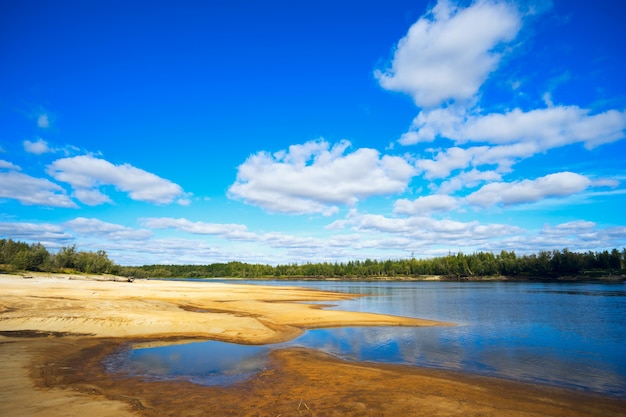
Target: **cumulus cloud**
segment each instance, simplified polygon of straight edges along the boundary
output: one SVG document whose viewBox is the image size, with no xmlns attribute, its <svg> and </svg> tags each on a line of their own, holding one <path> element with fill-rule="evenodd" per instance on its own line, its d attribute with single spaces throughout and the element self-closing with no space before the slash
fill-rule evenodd
<svg viewBox="0 0 626 417">
<path fill-rule="evenodd" d="M 40 138 L 36 141 L 32 142 L 34 141 L 25 140 L 23 143 L 24 148 L 27 152 L 39 155 L 46 153 L 54 152 L 54 150 L 50 148 L 45 140 Z"/>
<path fill-rule="evenodd" d="M 415 215 L 425 215 L 436 212 L 445 212 L 453 210 L 459 207 L 460 203 L 457 198 L 447 195 L 430 195 L 428 196 L 420 197 L 414 200 L 402 199 L 396 201 L 394 205 L 394 213 L 398 214 Z"/>
<path fill-rule="evenodd" d="M 464 170 L 469 167 L 474 167 L 470 172 L 477 171 L 476 167 L 496 165 L 499 173 L 510 172 L 513 164 L 520 159 L 531 156 L 540 151 L 535 143 L 519 143 L 517 144 L 496 146 L 492 147 L 488 146 L 480 146 L 464 148 L 456 146 L 445 149 L 438 152 L 431 158 L 421 158 L 416 161 L 416 165 L 418 172 L 423 173 L 425 178 L 431 180 L 445 178 L 449 177 L 453 171 Z M 496 175 L 492 173 L 484 177 L 485 180 L 490 176 L 494 179 Z"/>
<path fill-rule="evenodd" d="M 440 137 L 449 138 L 453 138 L 461 125 L 465 116 L 466 109 L 456 106 L 451 107 L 431 109 L 421 111 L 413 120 L 409 131 L 403 134 L 398 141 L 401 145 L 411 145 L 424 142 L 431 142 Z"/>
<path fill-rule="evenodd" d="M 55 207 L 76 208 L 77 206 L 67 195 L 64 189 L 60 186 L 46 179 L 33 177 L 19 172 L 12 171 L 8 172 L 0 172 L 0 198 L 14 199 L 25 205 L 36 205 L 50 207 Z"/>
<path fill-rule="evenodd" d="M 490 73 L 496 69 L 502 55 L 498 47 L 514 39 L 521 27 L 521 16 L 517 9 L 509 3 L 489 1 L 477 1 L 467 8 L 462 8 L 450 1 L 440 0 L 432 10 L 412 25 L 407 34 L 398 44 L 390 68 L 376 71 L 375 75 L 382 87 L 389 90 L 404 92 L 412 96 L 416 104 L 421 107 L 434 107 L 450 100 L 461 101 L 472 99 Z"/>
<path fill-rule="evenodd" d="M 626 137 L 626 111 L 611 110 L 592 116 L 589 111 L 575 106 L 563 106 L 524 112 L 518 109 L 502 114 L 491 114 L 483 116 L 452 117 L 448 118 L 437 116 L 436 124 L 428 125 L 429 121 L 418 116 L 420 123 L 425 123 L 410 137 L 443 137 L 453 140 L 458 144 L 473 142 L 487 143 L 496 146 L 451 147 L 438 153 L 432 158 L 425 158 L 417 160 L 417 167 L 424 172 L 427 179 L 445 178 L 454 170 L 487 165 L 497 165 L 500 172 L 508 172 L 515 162 L 555 148 L 577 143 L 582 143 L 589 148 L 616 141 Z M 442 119 L 452 123 L 444 126 Z M 424 135 L 420 133 L 422 129 L 429 133 Z M 448 112 L 444 108 L 438 112 Z M 408 137 L 405 133 L 405 145 Z"/>
<path fill-rule="evenodd" d="M 111 199 L 100 190 L 100 186 L 113 186 L 118 190 L 126 193 L 134 200 L 160 204 L 169 204 L 176 200 L 180 203 L 185 203 L 187 199 L 183 190 L 179 185 L 148 172 L 127 164 L 115 165 L 105 160 L 88 155 L 60 159 L 53 162 L 47 169 L 48 174 L 57 180 L 68 183 L 75 189 L 74 196 L 87 205 L 96 205 L 111 201 Z"/>
<path fill-rule="evenodd" d="M 596 227 L 596 223 L 594 222 L 582 220 L 575 221 L 564 223 L 554 226 L 546 225 L 541 233 L 545 235 L 557 236 L 576 235 L 581 235 L 588 234 L 591 232 L 593 233 Z"/>
<path fill-rule="evenodd" d="M 29 241 L 45 243 L 57 242 L 53 246 L 65 243 L 71 240 L 73 236 L 67 233 L 62 226 L 54 224 L 42 223 L 18 222 L 0 222 L 0 236 L 5 236 L 17 240 Z"/>
<path fill-rule="evenodd" d="M 621 247 L 626 235 L 626 227 L 599 228 L 584 221 L 577 221 L 562 225 L 549 226 L 537 231 L 526 230 L 519 227 L 505 224 L 483 224 L 477 221 L 467 222 L 434 219 L 424 216 L 414 216 L 407 218 L 391 218 L 377 215 L 363 214 L 353 211 L 344 221 L 346 228 L 351 228 L 359 233 L 337 235 L 326 238 L 304 237 L 275 232 L 257 234 L 252 243 L 260 243 L 267 248 L 286 249 L 282 252 L 271 254 L 249 248 L 239 242 L 234 250 L 210 244 L 205 241 L 183 238 L 150 239 L 144 242 L 139 251 L 136 244 L 127 244 L 122 241 L 108 245 L 116 259 L 125 264 L 161 263 L 165 259 L 175 259 L 181 263 L 206 263 L 207 259 L 228 261 L 235 258 L 245 261 L 275 263 L 304 262 L 314 259 L 321 261 L 374 258 L 381 256 L 379 251 L 403 251 L 407 253 L 413 251 L 420 256 L 433 256 L 446 255 L 451 250 L 472 251 L 476 250 L 499 251 L 503 249 L 514 250 L 518 253 L 534 253 L 542 249 L 549 250 L 566 247 L 575 250 L 595 250 L 610 247 Z M 584 239 L 578 239 L 577 233 L 583 234 Z"/>
<path fill-rule="evenodd" d="M 496 205 L 507 205 L 529 203 L 536 202 L 543 199 L 553 197 L 565 197 L 582 191 L 589 187 L 592 183 L 590 179 L 582 175 L 570 172 L 561 172 L 547 175 L 533 180 L 525 180 L 513 182 L 496 182 L 485 185 L 477 191 L 467 196 L 466 201 L 471 204 L 483 207 L 488 207 Z"/>
<path fill-rule="evenodd" d="M 452 147 L 438 153 L 433 159 L 420 159 L 415 162 L 419 173 L 423 172 L 426 179 L 435 179 L 448 177 L 452 171 L 466 168 L 476 156 L 487 150 L 487 147 L 478 147 L 467 149 L 456 147 Z"/>
<path fill-rule="evenodd" d="M 336 212 L 338 204 L 354 205 L 358 200 L 377 195 L 387 195 L 404 191 L 415 172 L 414 167 L 402 157 L 385 155 L 381 157 L 377 150 L 365 148 L 358 149 L 353 152 L 345 152 L 350 145 L 349 141 L 342 141 L 332 147 L 324 139 L 299 145 L 292 145 L 288 150 L 275 153 L 260 152 L 251 156 L 239 167 L 236 181 L 230 188 L 228 193 L 231 198 L 240 199 L 273 212 L 300 214 L 309 213 L 321 213 L 328 215 Z"/>
<path fill-rule="evenodd" d="M 208 223 L 180 218 L 147 218 L 141 220 L 143 226 L 155 229 L 173 229 L 196 235 L 213 235 L 231 241 L 237 242 L 238 251 L 245 251 L 244 243 L 259 244 L 264 248 L 281 249 L 287 250 L 281 256 L 282 262 L 307 261 L 313 259 L 322 260 L 355 259 L 357 251 L 373 249 L 382 250 L 390 250 L 405 249 L 405 245 L 409 243 L 408 238 L 386 237 L 378 237 L 374 239 L 363 239 L 357 234 L 339 234 L 322 238 L 318 237 L 292 235 L 274 231 L 259 233 L 249 231 L 245 225 L 239 224 L 224 224 Z M 267 258 L 267 262 L 276 264 L 279 260 L 275 256 Z M 238 259 L 242 259 L 242 253 L 237 254 Z"/>
<path fill-rule="evenodd" d="M 229 240 L 238 241 L 245 241 L 261 243 L 265 246 L 275 248 L 318 250 L 331 247 L 339 248 L 347 246 L 350 244 L 355 244 L 354 236 L 336 236 L 325 239 L 316 238 L 308 236 L 305 237 L 290 235 L 279 232 L 256 233 L 248 231 L 247 227 L 242 224 L 231 224 L 209 223 L 198 221 L 193 221 L 183 218 L 146 218 L 141 220 L 142 224 L 147 227 L 154 229 L 173 229 L 196 235 L 215 235 Z"/>
<path fill-rule="evenodd" d="M 501 224 L 482 224 L 477 221 L 463 222 L 446 219 L 436 219 L 427 216 L 419 215 L 402 218 L 392 218 L 380 215 L 351 212 L 345 220 L 344 225 L 358 231 L 369 231 L 392 234 L 411 239 L 414 244 L 433 246 L 438 245 L 453 245 L 461 247 L 482 245 L 491 240 L 522 233 L 522 229 L 516 226 Z"/>
<path fill-rule="evenodd" d="M 453 109 L 438 109 L 430 111 L 422 111 L 414 120 L 410 132 L 403 135 L 399 142 L 406 145 L 435 140 L 440 137 L 453 140 L 458 144 L 469 142 L 477 142 L 493 144 L 533 143 L 539 151 L 576 143 L 583 143 L 589 148 L 616 141 L 625 137 L 626 123 L 626 111 L 609 110 L 598 114 L 591 114 L 590 109 L 583 109 L 577 106 L 555 106 L 527 111 L 516 109 L 503 113 L 494 113 L 483 115 L 465 114 Z"/>
<path fill-rule="evenodd" d="M 90 189 L 78 188 L 74 190 L 74 197 L 85 204 L 90 206 L 94 206 L 106 203 L 110 203 L 114 202 L 108 196 L 97 189 Z"/>
<path fill-rule="evenodd" d="M 0 160 L 0 169 L 4 169 L 18 171 L 22 169 L 18 166 L 8 161 L 4 160 Z"/>
<path fill-rule="evenodd" d="M 141 220 L 144 226 L 154 229 L 167 229 L 171 228 L 187 232 L 192 234 L 205 235 L 216 235 L 231 239 L 240 240 L 248 240 L 256 238 L 256 234 L 248 232 L 247 227 L 241 224 L 224 224 L 200 222 L 193 222 L 187 219 L 181 218 L 146 218 Z"/>
<path fill-rule="evenodd" d="M 455 192 L 464 188 L 473 188 L 484 182 L 502 181 L 502 176 L 499 172 L 493 171 L 479 171 L 473 168 L 472 170 L 463 172 L 442 183 L 438 188 L 438 193 L 445 194 L 450 194 Z"/>
<path fill-rule="evenodd" d="M 589 149 L 624 139 L 626 135 L 626 111 L 614 109 L 595 111 L 574 105 L 557 105 L 549 92 L 543 95 L 544 108 L 527 109 L 515 108 L 501 112 L 487 112 L 481 100 L 480 89 L 494 71 L 521 29 L 526 17 L 544 12 L 549 6 L 538 8 L 532 5 L 523 10 L 516 8 L 515 2 L 478 0 L 464 8 L 451 1 L 440 0 L 427 15 L 420 18 L 398 44 L 390 69 L 375 72 L 382 88 L 408 93 L 421 109 L 408 130 L 397 140 L 402 146 L 445 140 L 453 141 L 453 146 L 441 148 L 432 158 L 422 157 L 417 160 L 416 167 L 428 180 L 446 179 L 456 171 L 476 170 L 484 166 L 495 165 L 497 174 L 512 172 L 513 165 L 519 161 L 549 150 L 573 144 L 582 144 Z M 450 180 L 444 188 L 459 190 L 459 182 Z"/>
<path fill-rule="evenodd" d="M 524 236 L 505 238 L 500 243 L 504 249 L 510 248 L 520 253 L 535 253 L 539 250 L 552 250 L 556 248 L 567 248 L 573 251 L 580 252 L 603 250 L 613 247 L 622 247 L 626 234 L 626 227 L 621 226 L 613 227 L 600 227 L 594 222 L 583 220 L 576 220 L 560 224 L 554 225 L 547 224 L 537 232 Z"/>
<path fill-rule="evenodd" d="M 128 227 L 103 221 L 99 219 L 79 217 L 72 220 L 65 222 L 65 225 L 80 235 L 87 235 L 91 237 L 97 236 L 99 238 L 114 240 L 121 240 L 140 241 L 148 239 L 152 236 L 152 232 L 146 229 L 135 229 Z"/>
</svg>

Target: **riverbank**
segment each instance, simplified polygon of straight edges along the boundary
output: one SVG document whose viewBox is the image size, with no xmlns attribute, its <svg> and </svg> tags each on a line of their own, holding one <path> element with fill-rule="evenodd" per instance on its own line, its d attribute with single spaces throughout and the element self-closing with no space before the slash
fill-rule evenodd
<svg viewBox="0 0 626 417">
<path fill-rule="evenodd" d="M 211 339 L 242 343 L 259 344 L 291 339 L 307 328 L 365 325 L 433 326 L 447 323 L 383 315 L 325 310 L 306 301 L 329 303 L 353 296 L 291 287 L 270 287 L 253 285 L 159 281 L 123 282 L 114 277 L 51 277 L 36 275 L 27 277 L 2 275 L 0 282 L 0 414 L 13 416 L 108 415 L 150 416 L 173 415 L 227 415 L 247 416 L 260 415 L 484 415 L 623 415 L 625 402 L 611 398 L 454 373 L 399 366 L 386 366 L 345 362 L 314 351 L 291 349 L 273 352 L 268 369 L 247 382 L 228 388 L 198 386 L 184 382 L 150 382 L 118 377 L 104 372 L 102 359 L 122 345 L 135 341 L 161 342 L 184 339 Z"/>
<path fill-rule="evenodd" d="M 304 329 L 343 326 L 347 324 L 355 326 L 424 326 L 447 325 L 440 322 L 403 317 L 322 309 L 320 304 L 306 304 L 307 301 L 331 303 L 357 297 L 350 295 L 284 286 L 279 287 L 212 282 L 202 283 L 187 281 L 141 280 L 130 282 L 111 276 L 48 276 L 43 273 L 26 276 L 0 275 L 0 331 L 33 331 L 87 335 L 92 337 L 189 338 L 212 339 L 245 344 L 266 344 L 289 340 L 302 333 Z"/>
<path fill-rule="evenodd" d="M 215 281 L 250 281 L 261 282 L 268 281 L 291 282 L 311 281 L 372 282 L 428 282 L 432 281 L 443 282 L 543 282 L 547 283 L 560 282 L 566 283 L 581 282 L 614 283 L 626 282 L 626 274 L 600 274 L 558 275 L 525 275 L 465 276 L 429 275 L 404 276 L 400 275 L 388 276 L 383 275 L 369 276 L 279 276 L 264 276 L 248 278 L 238 277 L 156 277 L 151 279 L 174 280 L 204 280 L 208 282 Z"/>
</svg>

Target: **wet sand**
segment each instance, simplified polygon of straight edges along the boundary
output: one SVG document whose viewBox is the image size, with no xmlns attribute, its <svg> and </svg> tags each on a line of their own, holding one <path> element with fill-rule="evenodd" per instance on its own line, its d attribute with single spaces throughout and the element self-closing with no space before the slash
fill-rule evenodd
<svg viewBox="0 0 626 417">
<path fill-rule="evenodd" d="M 160 343 L 183 339 L 210 339 L 252 344 L 289 340 L 308 328 L 365 325 L 429 326 L 447 324 L 432 321 L 372 314 L 324 310 L 306 301 L 331 302 L 352 296 L 290 287 L 276 287 L 161 281 L 137 281 L 133 283 L 59 277 L 34 276 L 30 278 L 0 275 L 0 415 L 7 416 L 280 416 L 385 416 L 408 415 L 440 416 L 465 415 L 534 416 L 626 416 L 626 401 L 603 396 L 442 371 L 407 367 L 346 362 L 315 351 L 300 349 L 286 349 L 272 353 L 267 370 L 248 381 L 227 388 L 199 386 L 186 382 L 152 382 L 105 373 L 101 360 L 121 346 L 134 341 Z"/>
</svg>

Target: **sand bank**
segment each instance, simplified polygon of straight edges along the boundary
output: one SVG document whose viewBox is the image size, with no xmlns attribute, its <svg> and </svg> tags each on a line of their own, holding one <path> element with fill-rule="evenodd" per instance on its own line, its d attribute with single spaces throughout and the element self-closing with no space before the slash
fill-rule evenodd
<svg viewBox="0 0 626 417">
<path fill-rule="evenodd" d="M 139 280 L 132 283 L 38 276 L 28 278 L 0 275 L 0 331 L 15 331 L 28 330 L 44 332 L 71 333 L 99 337 L 132 337 L 136 338 L 185 337 L 206 338 L 248 344 L 261 344 L 288 340 L 301 333 L 302 329 L 352 325 L 389 325 L 422 326 L 446 325 L 439 322 L 402 317 L 320 309 L 318 304 L 306 304 L 307 301 L 332 302 L 355 297 L 350 295 L 310 290 L 294 287 L 283 287 L 178 281 Z"/>
<path fill-rule="evenodd" d="M 153 341 L 197 338 L 256 344 L 283 341 L 296 336 L 307 328 L 365 325 L 430 326 L 447 324 L 428 320 L 321 309 L 307 301 L 333 303 L 350 295 L 288 287 L 161 281 L 116 282 L 110 278 L 85 279 L 33 276 L 28 278 L 4 275 L 0 280 L 0 415 L 13 416 L 138 416 L 187 415 L 243 416 L 444 415 L 569 415 L 623 415 L 625 402 L 609 398 L 451 373 L 398 366 L 384 366 L 347 363 L 316 352 L 294 349 L 275 352 L 267 371 L 246 382 L 227 389 L 183 383 L 148 382 L 103 373 L 102 359 L 121 344 L 131 341 Z"/>
</svg>

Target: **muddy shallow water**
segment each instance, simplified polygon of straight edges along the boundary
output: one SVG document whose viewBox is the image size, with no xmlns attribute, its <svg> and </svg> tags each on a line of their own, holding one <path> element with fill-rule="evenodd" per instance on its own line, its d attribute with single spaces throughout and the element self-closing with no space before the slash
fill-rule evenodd
<svg viewBox="0 0 626 417">
<path fill-rule="evenodd" d="M 416 416 L 557 416 L 562 417 L 623 416 L 626 402 L 615 398 L 440 370 L 393 365 L 346 362 L 318 351 L 299 348 L 278 349 L 269 353 L 266 369 L 245 380 L 228 386 L 205 386 L 182 380 L 154 380 L 143 378 L 129 378 L 124 375 L 104 372 L 103 359 L 119 348 L 124 341 L 87 339 L 73 341 L 36 339 L 48 346 L 35 361 L 40 364 L 33 373 L 37 386 L 47 389 L 61 387 L 68 392 L 75 392 L 102 402 L 106 399 L 127 402 L 133 415 L 151 416 L 297 416 L 338 417 L 411 415 Z"/>
</svg>

